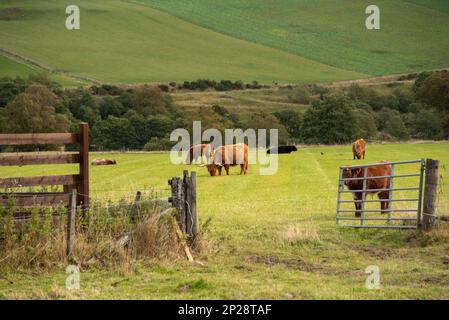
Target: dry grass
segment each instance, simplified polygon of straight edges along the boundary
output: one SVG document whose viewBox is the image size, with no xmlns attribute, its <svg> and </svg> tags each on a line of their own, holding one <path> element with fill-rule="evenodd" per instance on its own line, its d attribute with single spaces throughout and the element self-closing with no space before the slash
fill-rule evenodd
<svg viewBox="0 0 449 320">
<path fill-rule="evenodd" d="M 311 223 L 304 223 L 306 224 L 294 225 L 289 225 L 281 232 L 280 236 L 283 241 L 291 245 L 306 243 L 321 242 L 320 237 L 318 232 L 316 226 Z"/>
<path fill-rule="evenodd" d="M 132 221 L 130 213 L 130 207 L 109 207 L 93 206 L 84 219 L 81 211 L 77 215 L 76 231 L 73 257 L 69 261 L 66 255 L 67 237 L 66 225 L 67 221 L 67 213 L 65 209 L 58 209 L 57 218 L 54 211 L 47 210 L 43 211 L 34 210 L 30 220 L 19 224 L 13 222 L 12 216 L 14 209 L 9 209 L 1 212 L 0 228 L 1 232 L 0 241 L 0 265 L 2 270 L 15 270 L 19 269 L 48 270 L 67 265 L 68 262 L 78 264 L 82 269 L 95 268 L 118 268 L 126 273 L 130 272 L 135 261 L 150 258 L 164 258 L 171 259 L 179 257 L 181 253 L 173 222 L 174 218 L 172 213 L 161 215 L 160 208 L 153 206 L 141 207 L 137 221 Z"/>
</svg>

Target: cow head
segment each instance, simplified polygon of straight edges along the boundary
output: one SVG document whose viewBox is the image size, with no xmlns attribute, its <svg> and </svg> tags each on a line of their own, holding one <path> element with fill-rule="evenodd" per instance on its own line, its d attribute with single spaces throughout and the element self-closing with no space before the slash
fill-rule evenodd
<svg viewBox="0 0 449 320">
<path fill-rule="evenodd" d="M 358 178 L 362 171 L 362 168 L 344 168 L 343 171 L 342 177 L 343 179 Z M 343 183 L 346 185 L 357 183 L 358 180 L 347 180 Z"/>
<path fill-rule="evenodd" d="M 207 165 L 208 173 L 209 171 L 210 176 L 215 176 L 217 172 L 217 165 L 215 163 L 211 163 Z"/>
</svg>

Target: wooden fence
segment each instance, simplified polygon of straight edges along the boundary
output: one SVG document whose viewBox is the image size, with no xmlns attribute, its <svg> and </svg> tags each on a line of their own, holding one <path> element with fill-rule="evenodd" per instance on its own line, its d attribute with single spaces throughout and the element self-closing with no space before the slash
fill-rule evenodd
<svg viewBox="0 0 449 320">
<path fill-rule="evenodd" d="M 190 245 L 194 244 L 197 233 L 197 213 L 196 190 L 196 172 L 191 172 L 190 177 L 188 171 L 183 171 L 183 178 L 174 177 L 167 182 L 171 187 L 171 196 L 168 200 L 176 210 L 176 218 L 182 232 L 187 235 L 187 240 Z"/>
<path fill-rule="evenodd" d="M 60 164 L 70 164 L 75 163 L 79 164 L 79 174 L 69 175 L 55 175 L 27 177 L 0 178 L 0 190 L 14 188 L 32 187 L 41 186 L 63 186 L 63 192 L 18 192 L 10 193 L 8 192 L 0 193 L 0 206 L 8 205 L 10 196 L 15 199 L 15 205 L 20 208 L 43 206 L 71 205 L 72 190 L 77 190 L 79 196 L 76 199 L 76 205 L 86 209 L 89 205 L 89 140 L 88 136 L 89 130 L 87 122 L 79 124 L 79 133 L 41 133 L 19 134 L 0 134 L 0 145 L 5 146 L 32 145 L 56 145 L 77 144 L 79 147 L 79 153 L 62 153 L 54 154 L 46 152 L 40 153 L 23 153 L 15 155 L 7 154 L 0 154 L 0 166 L 16 166 L 37 165 Z"/>
</svg>

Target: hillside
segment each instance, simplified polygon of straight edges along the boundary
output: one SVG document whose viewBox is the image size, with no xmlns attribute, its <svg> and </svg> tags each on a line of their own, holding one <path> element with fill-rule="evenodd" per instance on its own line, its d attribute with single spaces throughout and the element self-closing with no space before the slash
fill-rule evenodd
<svg viewBox="0 0 449 320">
<path fill-rule="evenodd" d="M 380 0 L 375 3 L 381 9 L 381 31 L 370 31 L 365 28 L 365 8 L 373 2 L 365 0 L 360 1 L 346 0 L 335 1 L 327 0 L 262 0 L 194 0 L 190 1 L 176 0 L 138 0 L 141 2 L 210 29 L 238 38 L 272 47 L 336 67 L 372 75 L 384 75 L 447 67 L 449 59 L 449 43 L 446 38 L 449 27 L 449 3 L 444 0 L 423 0 L 401 1 Z"/>
<path fill-rule="evenodd" d="M 62 1 L 24 1 L 2 1 L 0 5 L 0 41 L 1 47 L 37 61 L 54 69 L 107 82 L 122 83 L 183 81 L 201 78 L 241 80 L 250 81 L 255 80 L 268 83 L 273 81 L 302 83 L 301 82 L 353 79 L 367 76 L 361 73 L 334 68 L 284 51 L 237 39 L 200 27 L 144 5 L 114 0 L 106 2 L 97 0 L 90 1 L 82 0 L 77 2 L 81 11 L 81 31 L 66 31 L 64 14 L 66 3 Z"/>
</svg>

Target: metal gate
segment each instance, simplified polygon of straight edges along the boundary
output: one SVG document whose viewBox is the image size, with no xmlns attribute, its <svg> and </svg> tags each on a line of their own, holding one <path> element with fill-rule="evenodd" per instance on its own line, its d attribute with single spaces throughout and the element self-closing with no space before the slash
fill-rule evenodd
<svg viewBox="0 0 449 320">
<path fill-rule="evenodd" d="M 415 229 L 420 225 L 421 221 L 423 186 L 423 179 L 425 167 L 425 159 L 415 160 L 348 166 L 341 166 L 339 172 L 338 201 L 337 199 L 336 221 L 337 225 L 346 227 L 359 228 L 382 228 Z M 369 176 L 369 167 L 387 166 L 391 165 L 391 175 L 377 176 Z M 380 189 L 369 188 L 368 184 L 374 180 L 388 178 L 390 182 L 388 188 Z M 345 169 L 359 169 L 363 170 L 363 176 L 344 178 L 343 173 Z M 363 181 L 361 190 L 350 190 L 345 187 L 345 181 Z M 374 195 L 380 192 L 388 192 L 388 199 L 374 199 Z M 382 202 L 388 202 L 388 209 L 380 209 L 372 206 L 381 205 Z M 345 195 L 353 195 L 352 199 L 345 199 Z M 356 205 L 356 209 L 349 209 L 348 205 Z M 372 199 L 367 199 L 367 195 L 373 195 Z M 352 217 L 348 216 L 352 213 Z"/>
</svg>

